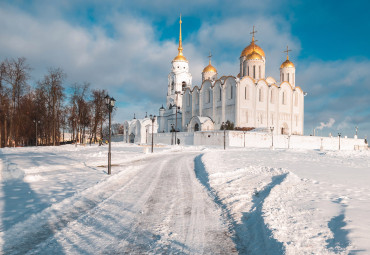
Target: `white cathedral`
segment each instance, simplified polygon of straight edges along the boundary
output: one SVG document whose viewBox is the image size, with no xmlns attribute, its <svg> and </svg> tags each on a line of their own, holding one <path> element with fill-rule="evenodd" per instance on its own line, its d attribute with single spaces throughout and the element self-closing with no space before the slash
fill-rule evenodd
<svg viewBox="0 0 370 255">
<path fill-rule="evenodd" d="M 192 76 L 189 70 L 189 62 L 183 54 L 181 27 L 182 22 L 180 17 L 180 28 L 178 54 L 172 61 L 171 71 L 168 76 L 167 105 L 159 109 L 159 114 L 154 125 L 154 133 L 169 132 L 176 130 L 183 132 L 191 132 L 213 130 L 220 130 L 225 122 L 232 123 L 235 128 L 241 130 L 261 129 L 272 130 L 276 134 L 303 135 L 304 113 L 304 93 L 302 89 L 295 85 L 295 66 L 289 59 L 287 47 L 287 59 L 280 65 L 280 83 L 271 77 L 265 76 L 266 57 L 264 51 L 255 42 L 254 36 L 255 32 L 253 27 L 251 43 L 241 52 L 239 73 L 236 77 L 232 76 L 223 76 L 219 78 L 216 68 L 212 66 L 210 57 L 209 65 L 205 67 L 202 73 L 202 85 L 193 87 Z M 148 117 L 140 120 L 136 119 L 124 122 L 124 126 L 127 142 L 147 143 L 148 134 L 152 129 L 152 123 Z"/>
</svg>

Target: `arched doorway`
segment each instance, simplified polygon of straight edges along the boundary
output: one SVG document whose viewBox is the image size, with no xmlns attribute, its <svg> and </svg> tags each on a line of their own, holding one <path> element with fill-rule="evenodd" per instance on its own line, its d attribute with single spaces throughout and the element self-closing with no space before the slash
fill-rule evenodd
<svg viewBox="0 0 370 255">
<path fill-rule="evenodd" d="M 135 141 L 135 136 L 132 132 L 129 137 L 130 143 L 134 143 Z"/>
<path fill-rule="evenodd" d="M 199 131 L 199 125 L 197 122 L 194 127 L 194 132 Z"/>
<path fill-rule="evenodd" d="M 282 135 L 286 135 L 289 134 L 289 129 L 287 123 L 283 123 L 282 127 L 281 128 L 281 133 Z"/>
</svg>

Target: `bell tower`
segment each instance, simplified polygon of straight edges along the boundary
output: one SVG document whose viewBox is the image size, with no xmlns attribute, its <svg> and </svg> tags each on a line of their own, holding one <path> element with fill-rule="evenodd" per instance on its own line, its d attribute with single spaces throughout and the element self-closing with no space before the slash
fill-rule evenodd
<svg viewBox="0 0 370 255">
<path fill-rule="evenodd" d="M 171 105 L 176 105 L 181 108 L 182 106 L 182 99 L 183 89 L 191 87 L 192 81 L 192 76 L 189 70 L 189 62 L 183 54 L 182 39 L 182 32 L 181 28 L 182 22 L 180 14 L 179 29 L 179 41 L 178 54 L 172 61 L 172 65 L 170 74 L 168 76 L 168 81 L 167 104 L 168 109 Z"/>
</svg>

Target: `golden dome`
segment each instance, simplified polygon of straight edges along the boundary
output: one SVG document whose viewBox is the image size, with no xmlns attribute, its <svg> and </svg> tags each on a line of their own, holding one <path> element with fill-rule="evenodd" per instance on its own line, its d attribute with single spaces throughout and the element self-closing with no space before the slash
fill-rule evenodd
<svg viewBox="0 0 370 255">
<path fill-rule="evenodd" d="M 208 66 L 203 69 L 203 73 L 208 72 L 212 72 L 217 73 L 217 71 L 215 67 L 213 67 L 210 63 Z"/>
<path fill-rule="evenodd" d="M 262 60 L 262 56 L 257 52 L 256 51 L 252 51 L 252 53 L 248 54 L 246 58 L 248 60 L 254 60 L 259 59 L 257 60 Z"/>
<path fill-rule="evenodd" d="M 255 31 L 255 27 L 253 25 L 253 31 L 251 32 L 252 36 L 252 40 L 250 44 L 243 50 L 240 57 L 246 56 L 245 57 L 249 55 L 254 51 L 260 55 L 260 56 L 265 57 L 265 54 L 261 47 L 255 44 L 255 41 L 254 36 L 257 31 Z"/>
<path fill-rule="evenodd" d="M 186 57 L 181 54 L 180 56 L 180 54 L 176 56 L 173 60 L 174 61 L 187 61 Z"/>
<path fill-rule="evenodd" d="M 209 59 L 209 65 L 207 66 L 203 69 L 203 73 L 210 72 L 217 73 L 217 72 L 216 68 L 211 65 L 211 58 L 212 56 L 210 52 Z"/>
<path fill-rule="evenodd" d="M 281 68 L 291 67 L 295 67 L 293 63 L 288 59 L 282 63 L 280 67 Z"/>
<path fill-rule="evenodd" d="M 243 50 L 241 54 L 241 57 L 246 56 L 247 56 L 253 52 L 254 51 L 258 53 L 260 55 L 264 57 L 265 57 L 265 54 L 261 47 L 260 47 L 254 43 L 254 41 L 252 41 L 252 43 Z"/>
<path fill-rule="evenodd" d="M 287 57 L 286 61 L 285 61 L 281 64 L 280 68 L 293 67 L 293 68 L 295 67 L 293 63 L 289 60 L 289 54 L 288 56 L 289 51 L 292 51 L 290 50 L 289 49 L 287 45 L 287 50 L 285 51 L 283 51 L 287 53 Z"/>
</svg>

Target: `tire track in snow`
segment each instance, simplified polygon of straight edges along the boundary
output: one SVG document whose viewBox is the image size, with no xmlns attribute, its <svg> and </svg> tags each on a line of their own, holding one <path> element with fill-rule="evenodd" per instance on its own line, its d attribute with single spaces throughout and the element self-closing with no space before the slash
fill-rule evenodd
<svg viewBox="0 0 370 255">
<path fill-rule="evenodd" d="M 34 248 L 39 244 L 43 243 L 57 232 L 66 227 L 69 223 L 74 221 L 86 213 L 94 209 L 99 204 L 113 196 L 117 190 L 121 189 L 133 182 L 141 175 L 137 174 L 139 167 L 132 168 L 132 167 L 104 180 L 89 188 L 45 209 L 41 212 L 33 215 L 25 221 L 17 224 L 4 233 L 4 237 L 1 241 L 2 251 L 7 254 L 24 254 Z M 12 237 L 17 236 L 17 238 Z"/>
<path fill-rule="evenodd" d="M 254 195 L 252 209 L 247 213 L 243 213 L 242 220 L 242 224 L 238 224 L 232 216 L 227 204 L 223 203 L 222 199 L 218 196 L 217 192 L 211 187 L 208 173 L 205 168 L 202 158 L 203 153 L 195 158 L 194 162 L 195 164 L 195 172 L 196 176 L 204 187 L 206 188 L 210 196 L 213 200 L 222 210 L 225 221 L 229 223 L 229 229 L 230 233 L 233 233 L 233 239 L 239 254 L 284 254 L 285 250 L 283 244 L 274 239 L 271 231 L 264 222 L 262 210 L 264 201 L 269 195 L 272 189 L 276 186 L 281 184 L 285 180 L 287 173 L 282 174 L 272 177 L 272 181 L 260 191 Z M 264 247 L 265 251 L 261 251 L 262 247 Z"/>
</svg>

